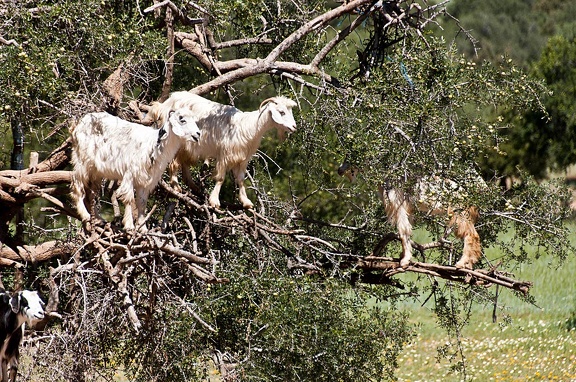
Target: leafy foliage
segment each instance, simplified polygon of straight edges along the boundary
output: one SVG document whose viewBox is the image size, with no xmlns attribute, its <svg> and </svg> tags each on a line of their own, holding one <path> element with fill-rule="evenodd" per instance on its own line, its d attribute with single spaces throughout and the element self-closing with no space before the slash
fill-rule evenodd
<svg viewBox="0 0 576 382">
<path fill-rule="evenodd" d="M 226 103 L 233 101 L 243 110 L 256 110 L 262 98 L 281 93 L 299 101 L 298 131 L 280 146 L 274 136 L 266 137 L 248 172 L 252 182 L 251 197 L 258 201 L 254 211 L 239 214 L 231 203 L 226 212 L 211 210 L 202 203 L 211 184 L 203 170 L 197 170 L 201 193 L 172 194 L 161 186 L 149 203 L 157 207 L 148 221 L 154 232 L 144 236 L 104 229 L 90 238 L 82 237 L 75 221 L 56 221 L 54 230 L 34 216 L 44 216 L 40 209 L 30 215 L 27 233 L 36 238 L 56 237 L 64 244 L 82 240 L 71 253 L 26 271 L 25 280 L 56 278 L 63 318 L 48 329 L 54 341 L 45 341 L 33 362 L 40 379 L 58 365 L 54 380 L 92 380 L 99 376 L 110 379 L 115 370 L 122 369 L 131 380 L 199 380 L 223 365 L 212 363 L 213 355 L 221 354 L 239 380 L 305 380 L 332 381 L 393 379 L 399 353 L 414 336 L 406 314 L 394 305 L 398 298 L 433 293 L 439 324 L 457 338 L 473 302 L 491 298 L 490 292 L 471 286 L 437 285 L 422 278 L 413 283 L 400 276 L 388 285 L 353 285 L 363 273 L 349 262 L 370 254 L 385 233 L 391 231 L 373 191 L 382 181 L 408 190 L 423 176 L 453 178 L 461 187 L 461 192 L 440 194 L 442 204 L 472 203 L 481 209 L 480 233 L 484 247 L 500 248 L 504 266 L 530 261 L 522 243 L 534 243 L 561 259 L 573 253 L 562 221 L 567 218 L 567 196 L 561 184 L 526 182 L 505 192 L 491 178 L 500 175 L 490 163 L 491 150 L 504 153 L 509 149 L 499 131 L 507 131 L 521 110 L 545 114 L 538 96 L 545 91 L 541 83 L 528 77 L 509 59 L 480 64 L 462 55 L 428 30 L 417 30 L 398 22 L 392 35 L 373 28 L 385 28 L 387 12 L 401 11 L 400 4 L 417 16 L 419 11 L 410 1 L 386 2 L 387 9 L 364 4 L 364 11 L 377 13 L 328 55 L 320 70 L 338 79 L 339 87 L 331 87 L 307 73 L 295 78 L 259 76 L 225 86 L 222 92 L 206 96 Z M 1 124 L 6 129 L 14 119 L 26 123 L 29 145 L 47 154 L 67 137 L 66 122 L 89 110 L 106 108 L 104 83 L 118 67 L 128 71 L 119 111 L 133 117 L 128 102 L 156 100 L 167 72 L 165 18 L 141 11 L 153 2 L 87 1 L 17 2 L 2 14 L 5 28 L 19 44 L 0 47 L 0 55 L 7 66 L 0 75 Z M 193 34 L 208 27 L 218 42 L 264 35 L 270 42 L 203 51 L 213 60 L 262 59 L 301 25 L 337 5 L 321 1 L 200 1 L 204 12 L 187 3 L 178 5 L 180 10 L 207 20 L 203 27 L 177 21 L 179 31 Z M 357 10 L 313 30 L 281 55 L 281 61 L 310 62 L 319 49 L 362 14 Z M 219 74 L 205 69 L 182 50 L 175 51 L 172 90 L 189 89 Z M 446 218 L 416 213 L 416 227 L 425 227 L 432 237 L 444 234 Z M 458 242 L 449 247 L 426 252 L 427 259 L 446 265 L 462 250 Z M 337 178 L 337 168 L 344 160 L 362 169 L 354 185 Z M 556 70 L 552 63 L 571 52 L 569 44 L 539 65 L 544 80 Z M 519 251 L 500 240 L 499 233 L 514 228 Z M 137 332 L 127 313 L 131 308 L 143 323 Z M 230 202 L 235 194 L 231 181 L 221 197 Z M 386 254 L 395 257 L 400 248 L 392 244 Z M 557 104 L 565 117 L 571 105 Z M 3 156 L 9 155 L 8 143 L 4 141 Z M 164 251 L 167 245 L 178 247 L 171 253 Z M 454 365 L 465 373 L 464 362 Z"/>
</svg>

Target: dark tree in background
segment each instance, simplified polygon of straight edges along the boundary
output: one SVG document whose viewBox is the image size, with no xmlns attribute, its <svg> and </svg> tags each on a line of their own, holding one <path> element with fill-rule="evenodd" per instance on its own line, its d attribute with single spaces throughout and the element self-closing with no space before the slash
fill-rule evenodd
<svg viewBox="0 0 576 382">
<path fill-rule="evenodd" d="M 513 60 L 501 59 L 478 64 L 439 37 L 436 25 L 460 25 L 445 9 L 448 2 L 355 0 L 346 2 L 304 1 L 80 1 L 1 1 L 0 56 L 0 127 L 5 131 L 0 160 L 6 169 L 12 149 L 11 121 L 22 121 L 25 159 L 39 155 L 39 163 L 29 160 L 28 168 L 0 170 L 0 261 L 3 283 L 9 288 L 17 286 L 17 269 L 26 288 L 40 289 L 48 298 L 53 318 L 44 322 L 45 332 L 32 340 L 39 346 L 27 349 L 22 380 L 112 380 L 117 370 L 138 381 L 201 380 L 217 369 L 223 380 L 393 380 L 399 354 L 415 333 L 397 302 L 435 294 L 439 320 L 450 333 L 458 333 L 471 304 L 493 301 L 495 283 L 516 291 L 529 300 L 529 282 L 516 281 L 507 271 L 530 260 L 516 245 L 534 243 L 561 260 L 572 253 L 566 226 L 568 193 L 561 183 L 525 181 L 521 186 L 505 191 L 498 185 L 499 168 L 481 168 L 494 149 L 503 153 L 507 148 L 500 131 L 508 128 L 518 111 L 546 114 L 546 86 L 530 78 Z M 110 224 L 84 233 L 69 200 L 69 128 L 85 113 L 102 109 L 126 119 L 145 123 L 148 106 L 177 90 L 187 90 L 244 110 L 256 110 L 261 100 L 279 94 L 297 100 L 297 131 L 284 142 L 267 135 L 247 171 L 254 210 L 243 211 L 236 201 L 233 181 L 226 182 L 220 199 L 226 201 L 222 210 L 208 207 L 205 196 L 213 184 L 207 168 L 193 169 L 201 192 L 186 189 L 181 193 L 162 181 L 149 201 L 149 234 L 127 233 L 114 224 L 114 184 L 103 183 L 100 205 Z M 383 182 L 408 189 L 422 176 L 448 177 L 460 183 L 467 202 L 480 208 L 482 246 L 499 249 L 499 261 L 483 257 L 476 270 L 458 270 L 451 263 L 463 251 L 460 242 L 447 240 L 446 218 L 416 214 L 416 227 L 426 229 L 435 241 L 417 244 L 418 260 L 407 269 L 419 276 L 408 282 L 398 269 L 399 246 L 374 191 Z M 337 167 L 345 160 L 362 170 L 353 185 L 337 176 Z M 469 180 L 480 173 L 489 174 L 484 188 Z M 514 242 L 503 242 L 498 233 L 515 229 Z M 24 205 L 23 224 L 15 224 L 14 215 Z M 455 201 L 456 194 L 438 195 L 446 205 Z M 472 47 L 472 35 L 463 27 Z"/>
<path fill-rule="evenodd" d="M 504 141 L 500 153 L 493 151 L 483 166 L 488 171 L 496 170 L 501 174 L 518 177 L 533 176 L 540 180 L 548 177 L 550 171 L 561 172 L 576 162 L 575 157 L 573 119 L 574 80 L 575 23 L 571 15 L 576 9 L 576 1 L 508 1 L 504 3 L 496 1 L 470 2 L 457 0 L 450 3 L 447 10 L 475 37 L 476 44 L 470 44 L 464 32 L 456 40 L 459 47 L 469 58 L 478 62 L 485 60 L 494 62 L 503 58 L 510 59 L 528 71 L 535 78 L 545 83 L 549 92 L 540 93 L 546 112 L 531 109 L 523 113 L 513 113 L 505 117 L 511 121 L 510 129 L 500 129 L 500 141 Z M 447 30 L 453 30 L 454 26 L 448 26 Z"/>
</svg>

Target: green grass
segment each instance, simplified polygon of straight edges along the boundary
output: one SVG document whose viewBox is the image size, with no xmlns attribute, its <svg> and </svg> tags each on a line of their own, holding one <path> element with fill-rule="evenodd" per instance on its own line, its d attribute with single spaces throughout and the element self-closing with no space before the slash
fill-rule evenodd
<svg viewBox="0 0 576 382">
<path fill-rule="evenodd" d="M 562 320 L 559 321 L 552 317 L 544 317 L 524 316 L 515 318 L 512 324 L 503 327 L 492 323 L 488 315 L 479 315 L 463 333 L 463 350 L 466 366 L 466 380 L 481 381 L 576 381 L 576 332 L 564 330 L 561 326 Z M 422 326 L 419 336 L 412 343 L 408 345 L 399 361 L 400 366 L 397 373 L 400 381 L 459 381 L 464 379 L 463 375 L 451 370 L 452 363 L 445 359 L 437 360 L 437 349 L 449 341 L 448 337 L 430 323 L 434 321 L 432 315 L 419 314 L 419 320 L 426 321 Z"/>
<path fill-rule="evenodd" d="M 533 281 L 531 292 L 537 306 L 524 302 L 508 290 L 502 290 L 499 297 L 498 322 L 492 323 L 492 305 L 479 306 L 474 309 L 471 321 L 462 331 L 462 352 L 465 358 L 466 375 L 454 371 L 450 368 L 462 358 L 456 357 L 451 361 L 446 358 L 438 358 L 438 349 L 449 343 L 449 350 L 456 352 L 455 343 L 437 323 L 436 317 L 432 311 L 432 301 L 423 306 L 408 303 L 403 308 L 409 310 L 412 322 L 418 326 L 418 337 L 408 345 L 399 361 L 398 377 L 400 382 L 415 381 L 576 381 L 576 330 L 566 330 L 566 323 L 576 311 L 576 257 L 570 257 L 560 266 L 549 256 L 543 256 L 529 264 L 523 265 L 514 271 L 516 279 Z M 488 249 L 486 253 L 488 257 L 497 255 Z M 504 320 L 507 315 L 511 321 Z"/>
</svg>

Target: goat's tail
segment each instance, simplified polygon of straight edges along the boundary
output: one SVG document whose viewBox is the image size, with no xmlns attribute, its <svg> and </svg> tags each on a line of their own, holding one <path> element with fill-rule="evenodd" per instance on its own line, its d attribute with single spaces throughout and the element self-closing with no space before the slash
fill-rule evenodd
<svg viewBox="0 0 576 382">
<path fill-rule="evenodd" d="M 156 123 L 161 127 L 168 118 L 169 108 L 162 103 L 158 102 L 152 102 L 148 111 L 142 123 L 149 125 Z"/>
<path fill-rule="evenodd" d="M 74 116 L 73 116 L 67 120 L 68 129 L 70 133 L 71 134 L 72 134 L 79 123 L 80 122 L 78 118 Z"/>
</svg>

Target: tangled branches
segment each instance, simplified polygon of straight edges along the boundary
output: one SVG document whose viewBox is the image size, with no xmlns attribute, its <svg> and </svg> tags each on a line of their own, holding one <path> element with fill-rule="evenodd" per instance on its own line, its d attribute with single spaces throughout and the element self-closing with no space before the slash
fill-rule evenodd
<svg viewBox="0 0 576 382">
<path fill-rule="evenodd" d="M 2 266 L 47 265 L 49 270 L 50 300 L 61 318 L 49 334 L 30 339 L 47 344 L 33 358 L 36 367 L 59 374 L 62 380 L 81 379 L 86 370 L 101 369 L 100 365 L 109 363 L 108 354 L 113 350 L 126 355 L 126 364 L 139 360 L 139 376 L 158 376 L 158 368 L 148 370 L 149 365 L 166 365 L 162 370 L 170 370 L 171 358 L 157 351 L 159 347 L 183 352 L 194 351 L 182 345 L 170 328 L 163 325 L 164 320 L 185 318 L 193 325 L 188 330 L 201 337 L 204 333 L 218 337 L 223 324 L 217 312 L 209 311 L 206 304 L 198 301 L 214 298 L 208 291 L 213 287 L 221 291 L 216 295 L 227 295 L 227 289 L 234 290 L 239 273 L 257 278 L 271 268 L 278 277 L 298 278 L 305 277 L 321 281 L 336 276 L 352 283 L 359 282 L 390 285 L 403 288 L 400 276 L 403 272 L 415 272 L 465 285 L 497 285 L 527 293 L 530 283 L 515 281 L 508 275 L 495 269 L 470 271 L 429 263 L 413 263 L 405 269 L 400 270 L 398 260 L 380 256 L 384 248 L 396 239 L 396 235 L 384 235 L 381 240 L 372 241 L 373 250 L 370 256 L 359 253 L 354 241 L 354 234 L 362 234 L 368 228 L 337 224 L 305 218 L 296 206 L 271 199 L 255 187 L 258 201 L 254 210 L 243 210 L 239 205 L 227 204 L 223 210 L 208 207 L 204 190 L 180 193 L 162 181 L 156 191 L 153 199 L 156 204 L 148 215 L 148 226 L 153 228 L 146 233 L 124 231 L 113 222 L 96 228 L 91 232 L 78 234 L 67 240 L 53 240 L 34 246 L 2 249 Z M 426 244 L 412 243 L 422 255 L 430 250 L 453 251 L 451 244 L 444 237 L 437 242 Z M 57 199 L 44 199 L 53 202 L 58 211 L 75 219 L 75 213 Z M 216 342 L 210 350 L 215 354 L 227 350 Z M 381 237 L 381 233 L 370 232 L 373 238 Z M 82 355 L 71 359 L 71 354 Z"/>
</svg>

